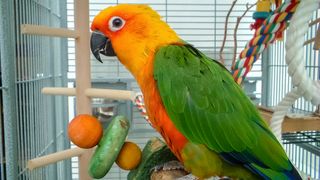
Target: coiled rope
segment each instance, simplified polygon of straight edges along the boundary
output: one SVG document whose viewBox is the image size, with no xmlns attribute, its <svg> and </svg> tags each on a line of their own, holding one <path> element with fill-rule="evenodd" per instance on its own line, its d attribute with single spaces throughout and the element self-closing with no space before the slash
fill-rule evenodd
<svg viewBox="0 0 320 180">
<path fill-rule="evenodd" d="M 292 80 L 292 84 L 296 87 L 284 97 L 280 103 L 276 106 L 275 111 L 272 117 L 270 126 L 272 130 L 276 136 L 280 141 L 281 137 L 281 126 L 285 116 L 292 105 L 299 97 L 303 97 L 314 105 L 320 105 L 320 86 L 318 82 L 312 80 L 308 77 L 305 69 L 304 52 L 303 46 L 305 41 L 304 36 L 307 32 L 308 28 L 308 23 L 311 18 L 314 11 L 318 9 L 319 4 L 319 0 L 303 0 L 297 8 L 295 13 L 291 21 L 290 27 L 287 32 L 286 49 L 286 62 L 288 66 L 288 73 Z"/>
<path fill-rule="evenodd" d="M 289 24 L 288 22 L 291 18 L 296 8 L 300 1 L 298 0 L 290 0 L 285 2 L 270 15 L 256 31 L 253 38 L 249 41 L 244 49 L 240 54 L 236 62 L 232 68 L 233 77 L 238 84 L 241 84 L 243 80 L 251 69 L 253 65 L 259 57 L 262 52 L 267 48 L 270 43 L 274 42 L 275 38 L 280 34 L 287 28 Z"/>
</svg>

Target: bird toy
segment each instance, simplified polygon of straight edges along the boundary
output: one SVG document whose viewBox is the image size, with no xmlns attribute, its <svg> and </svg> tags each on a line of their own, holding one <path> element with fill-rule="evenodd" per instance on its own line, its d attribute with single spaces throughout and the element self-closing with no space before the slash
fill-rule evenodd
<svg viewBox="0 0 320 180">
<path fill-rule="evenodd" d="M 232 73 L 235 80 L 238 84 L 242 84 L 241 83 L 251 69 L 253 65 L 259 57 L 260 54 L 267 48 L 269 44 L 274 42 L 278 34 L 282 33 L 289 25 L 288 21 L 290 20 L 296 8 L 300 1 L 296 0 L 290 0 L 292 1 L 287 1 L 277 8 L 268 18 L 263 21 L 263 23 L 256 31 L 253 38 L 250 40 L 240 54 L 235 64 L 232 68 Z"/>
</svg>

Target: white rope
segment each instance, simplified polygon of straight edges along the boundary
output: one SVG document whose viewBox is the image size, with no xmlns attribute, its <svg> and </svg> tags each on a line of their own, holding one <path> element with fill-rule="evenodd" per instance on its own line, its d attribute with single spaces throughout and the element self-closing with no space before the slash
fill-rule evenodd
<svg viewBox="0 0 320 180">
<path fill-rule="evenodd" d="M 275 108 L 276 110 L 273 114 L 271 120 L 270 127 L 272 130 L 274 134 L 278 139 L 279 141 L 281 140 L 282 126 L 283 121 L 286 114 L 291 105 L 299 98 L 302 96 L 301 92 L 297 89 L 299 88 L 295 88 L 290 92 L 286 94 L 286 95 L 281 101 Z"/>
<path fill-rule="evenodd" d="M 286 114 L 288 110 L 297 99 L 302 96 L 309 101 L 314 105 L 320 104 L 320 86 L 317 82 L 310 79 L 307 75 L 305 70 L 304 53 L 303 45 L 305 40 L 304 36 L 308 29 L 308 23 L 311 18 L 314 11 L 318 9 L 319 0 L 302 0 L 298 6 L 291 20 L 289 28 L 287 32 L 286 49 L 286 62 L 288 66 L 288 73 L 292 78 L 292 82 L 295 87 L 292 91 L 287 94 L 280 103 L 276 106 L 275 111 L 272 117 L 270 126 L 276 137 L 281 140 L 282 123 Z"/>
<path fill-rule="evenodd" d="M 302 92 L 304 98 L 309 101 L 314 105 L 320 104 L 320 90 L 312 79 L 309 78 L 305 69 L 304 52 L 303 46 L 305 39 L 305 35 L 308 29 L 308 23 L 311 18 L 314 11 L 318 9 L 318 5 L 319 1 L 317 0 L 302 0 L 298 6 L 291 20 L 289 29 L 287 33 L 286 50 L 286 62 L 288 66 L 288 72 L 292 79 L 293 86 L 296 86 L 300 92 Z"/>
</svg>

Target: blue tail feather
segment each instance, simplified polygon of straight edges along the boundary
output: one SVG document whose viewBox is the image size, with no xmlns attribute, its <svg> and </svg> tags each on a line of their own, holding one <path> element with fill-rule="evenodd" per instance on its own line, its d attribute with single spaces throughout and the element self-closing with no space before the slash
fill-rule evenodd
<svg viewBox="0 0 320 180">
<path fill-rule="evenodd" d="M 302 180 L 301 176 L 300 175 L 294 166 L 293 166 L 290 161 L 291 169 L 292 170 L 277 171 L 270 169 L 260 167 L 255 164 L 252 164 L 246 165 L 244 166 L 252 172 L 258 175 L 262 178 L 266 180 L 283 180 Z"/>
</svg>

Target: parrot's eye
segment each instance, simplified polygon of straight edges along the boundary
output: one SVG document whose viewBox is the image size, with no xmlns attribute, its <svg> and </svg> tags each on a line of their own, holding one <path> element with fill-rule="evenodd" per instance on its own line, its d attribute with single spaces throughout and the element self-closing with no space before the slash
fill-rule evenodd
<svg viewBox="0 0 320 180">
<path fill-rule="evenodd" d="M 110 17 L 109 24 L 109 29 L 114 32 L 118 31 L 119 30 L 124 26 L 125 22 L 126 21 L 121 18 L 122 17 L 115 16 L 111 18 Z"/>
</svg>

